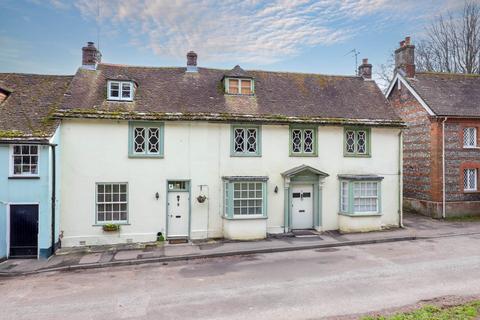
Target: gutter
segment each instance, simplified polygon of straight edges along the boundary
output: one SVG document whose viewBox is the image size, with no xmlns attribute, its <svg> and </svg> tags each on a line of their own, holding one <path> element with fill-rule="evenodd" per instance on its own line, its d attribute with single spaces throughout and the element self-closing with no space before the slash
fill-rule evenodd
<svg viewBox="0 0 480 320">
<path fill-rule="evenodd" d="M 365 125 L 403 128 L 407 125 L 401 120 L 371 119 L 355 119 L 337 118 L 315 117 L 302 117 L 278 115 L 263 115 L 241 114 L 209 113 L 158 112 L 157 113 L 135 112 L 116 112 L 97 110 L 57 110 L 53 116 L 60 119 L 68 118 L 79 119 L 90 119 L 129 120 L 148 120 L 153 121 L 158 120 L 181 121 L 193 121 L 195 120 L 217 122 L 255 122 L 267 124 L 286 124 L 297 123 L 314 124 L 337 125 Z"/>
<path fill-rule="evenodd" d="M 445 219 L 446 217 L 446 204 L 445 193 L 446 195 L 445 188 L 446 184 L 445 179 L 445 123 L 449 117 L 445 117 L 443 121 L 442 122 L 442 218 Z"/>
</svg>

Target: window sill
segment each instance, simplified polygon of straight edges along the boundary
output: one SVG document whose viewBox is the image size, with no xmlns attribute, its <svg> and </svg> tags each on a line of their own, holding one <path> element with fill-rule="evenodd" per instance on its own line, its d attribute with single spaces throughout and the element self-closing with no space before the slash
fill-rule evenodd
<svg viewBox="0 0 480 320">
<path fill-rule="evenodd" d="M 94 224 L 91 226 L 96 227 L 102 227 L 109 224 L 121 225 L 122 226 L 127 226 L 131 225 L 130 223 L 126 222 L 109 222 L 107 223 L 100 223 Z"/>
<path fill-rule="evenodd" d="M 261 154 L 246 154 L 235 153 L 231 154 L 231 157 L 261 157 Z"/>
<path fill-rule="evenodd" d="M 343 216 L 354 217 L 378 217 L 383 215 L 380 213 L 351 213 L 339 212 L 338 214 Z"/>
<path fill-rule="evenodd" d="M 480 148 L 480 147 L 476 146 L 463 146 L 463 149 L 472 150 L 479 150 Z"/>
<path fill-rule="evenodd" d="M 479 194 L 480 192 L 480 190 L 464 190 L 463 193 L 466 194 Z"/>
<path fill-rule="evenodd" d="M 254 93 L 250 94 L 242 94 L 230 93 L 226 92 L 225 95 L 230 96 L 243 96 L 252 97 L 256 95 Z"/>
<path fill-rule="evenodd" d="M 38 176 L 32 176 L 34 175 L 30 176 L 26 175 L 22 176 L 21 175 L 17 176 L 9 176 L 8 179 L 17 180 L 17 179 L 20 180 L 27 179 L 25 180 L 32 179 L 40 179 L 40 176 L 36 175 Z"/>
<path fill-rule="evenodd" d="M 265 220 L 269 218 L 266 216 L 251 216 L 241 217 L 237 216 L 231 217 L 227 217 L 223 215 L 222 214 L 222 218 L 226 220 Z"/>
<path fill-rule="evenodd" d="M 371 155 L 369 154 L 344 154 L 344 157 L 355 158 L 371 158 Z"/>
<path fill-rule="evenodd" d="M 110 102 L 133 102 L 133 99 L 119 99 L 107 98 L 107 101 Z"/>
<path fill-rule="evenodd" d="M 301 153 L 297 154 L 293 153 L 290 153 L 289 157 L 318 157 L 317 153 L 312 154 L 304 153 L 306 154 Z"/>
<path fill-rule="evenodd" d="M 129 154 L 128 156 L 129 158 L 152 159 L 162 159 L 165 157 L 162 155 L 157 155 L 139 154 Z"/>
</svg>

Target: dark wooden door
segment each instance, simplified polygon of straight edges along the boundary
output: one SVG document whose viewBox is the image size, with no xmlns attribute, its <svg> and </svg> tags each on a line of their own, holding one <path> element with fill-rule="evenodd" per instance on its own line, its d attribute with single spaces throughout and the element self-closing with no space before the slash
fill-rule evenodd
<svg viewBox="0 0 480 320">
<path fill-rule="evenodd" d="M 9 257 L 14 258 L 36 258 L 38 249 L 38 205 L 10 205 L 10 246 Z"/>
</svg>

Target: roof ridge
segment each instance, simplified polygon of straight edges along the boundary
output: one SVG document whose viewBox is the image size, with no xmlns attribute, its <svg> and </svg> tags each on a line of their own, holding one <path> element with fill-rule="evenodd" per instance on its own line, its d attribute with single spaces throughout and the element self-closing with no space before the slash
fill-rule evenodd
<svg viewBox="0 0 480 320">
<path fill-rule="evenodd" d="M 346 78 L 363 79 L 362 77 L 354 75 L 347 75 L 329 74 L 306 72 L 284 71 L 269 70 L 249 69 L 243 69 L 247 72 L 260 72 L 278 74 L 292 74 L 309 75 L 318 76 L 335 77 Z M 150 69 L 186 69 L 186 67 L 164 66 L 152 66 L 130 65 L 123 64 L 105 63 L 103 62 L 98 65 L 112 66 L 115 67 L 137 68 Z M 207 67 L 198 67 L 199 70 L 207 70 L 228 72 L 232 69 L 213 68 Z"/>
<path fill-rule="evenodd" d="M 30 73 L 12 72 L 0 72 L 0 76 L 3 75 L 11 75 L 26 76 L 45 77 L 74 77 L 74 75 L 65 75 L 47 74 Z"/>
<path fill-rule="evenodd" d="M 462 77 L 480 77 L 480 74 L 464 73 L 457 73 L 441 72 L 426 71 L 422 72 L 417 72 L 417 74 L 424 75 L 436 75 L 443 76 Z"/>
</svg>

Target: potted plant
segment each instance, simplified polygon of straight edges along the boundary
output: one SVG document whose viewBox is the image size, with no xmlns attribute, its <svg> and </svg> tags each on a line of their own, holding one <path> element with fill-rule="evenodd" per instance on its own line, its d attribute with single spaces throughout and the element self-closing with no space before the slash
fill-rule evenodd
<svg viewBox="0 0 480 320">
<path fill-rule="evenodd" d="M 118 224 L 104 224 L 102 227 L 104 232 L 115 232 L 120 230 L 120 225 Z"/>
</svg>

